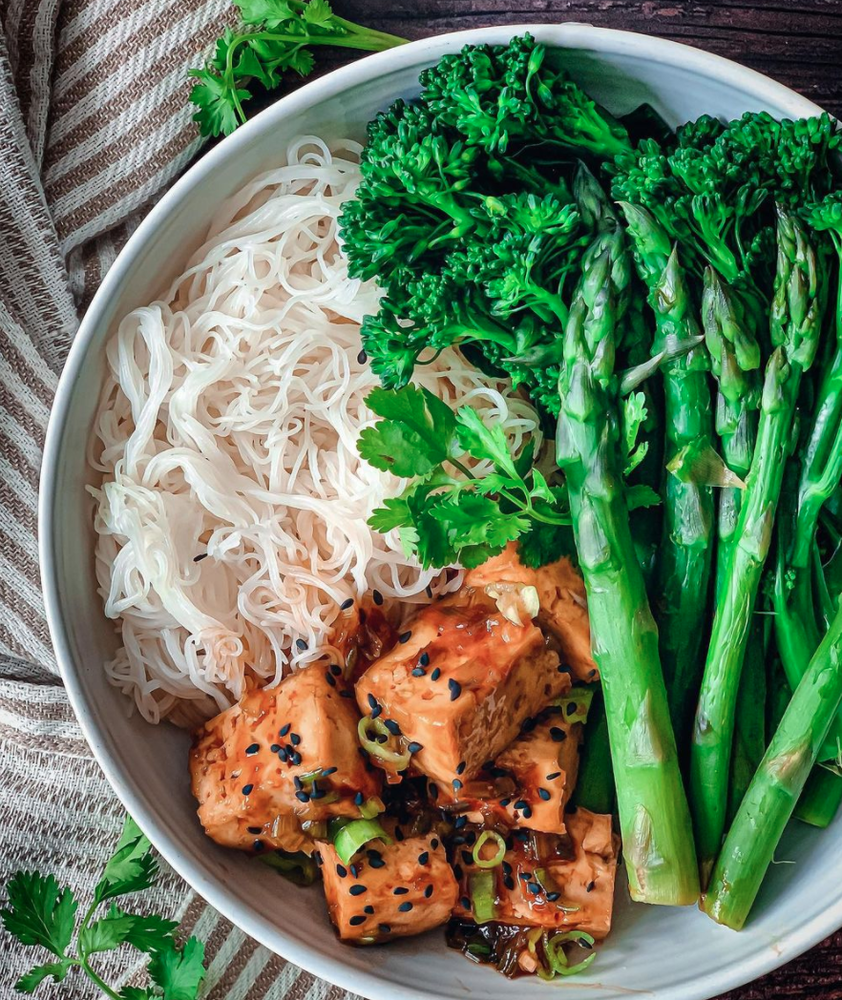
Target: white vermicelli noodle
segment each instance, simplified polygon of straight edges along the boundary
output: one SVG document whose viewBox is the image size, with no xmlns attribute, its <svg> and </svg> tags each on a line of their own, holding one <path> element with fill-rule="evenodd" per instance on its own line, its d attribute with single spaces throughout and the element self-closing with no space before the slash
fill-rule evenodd
<svg viewBox="0 0 842 1000">
<path fill-rule="evenodd" d="M 247 676 L 271 685 L 293 668 L 332 654 L 331 631 L 341 603 L 376 589 L 392 604 L 424 602 L 428 585 L 435 593 L 458 586 L 459 578 L 424 570 L 404 554 L 396 535 L 373 532 L 365 523 L 373 510 L 405 484 L 360 460 L 355 446 L 361 430 L 374 421 L 363 400 L 377 382 L 361 353 L 359 322 L 377 307 L 377 287 L 351 278 L 337 241 L 337 218 L 359 181 L 358 144 L 303 137 L 288 147 L 287 164 L 257 178 L 217 211 L 204 244 L 160 299 L 125 316 L 107 348 L 108 372 L 89 459 L 103 480 L 92 492 L 96 501 L 97 575 L 107 615 L 119 621 L 123 647 L 107 668 L 110 679 L 131 697 L 145 718 L 190 723 L 228 706 L 243 694 Z M 418 368 L 416 380 L 452 405 L 471 404 L 490 420 L 501 421 L 515 448 L 537 429 L 534 411 L 504 383 L 477 372 L 455 351 L 447 351 L 433 365 Z"/>
</svg>

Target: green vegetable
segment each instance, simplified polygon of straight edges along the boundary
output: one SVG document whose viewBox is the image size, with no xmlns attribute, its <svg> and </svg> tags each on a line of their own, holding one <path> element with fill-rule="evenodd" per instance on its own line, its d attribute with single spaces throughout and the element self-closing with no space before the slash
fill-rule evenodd
<svg viewBox="0 0 842 1000">
<path fill-rule="evenodd" d="M 765 719 L 766 697 L 766 662 L 771 624 L 769 614 L 755 614 L 738 690 L 735 727 L 731 764 L 728 811 L 728 822 L 732 820 L 764 754 L 767 745 Z"/>
<path fill-rule="evenodd" d="M 338 856 L 344 864 L 348 864 L 356 852 L 369 842 L 376 839 L 382 841 L 388 845 L 392 843 L 392 839 L 386 832 L 378 821 L 374 819 L 357 819 L 341 824 L 332 836 L 333 843 Z"/>
<path fill-rule="evenodd" d="M 489 871 L 470 872 L 468 879 L 468 888 L 474 919 L 479 925 L 495 919 L 496 915 L 496 877 L 494 872 Z"/>
<path fill-rule="evenodd" d="M 615 793 L 610 751 L 607 720 L 601 691 L 595 698 L 588 714 L 588 721 L 582 748 L 577 779 L 572 798 L 572 805 L 581 806 L 597 813 L 610 813 L 614 811 Z"/>
<path fill-rule="evenodd" d="M 746 921 L 785 826 L 791 816 L 842 699 L 842 613 L 840 609 L 797 688 L 735 818 L 715 865 L 704 904 L 705 911 L 717 921 L 739 930 Z"/>
<path fill-rule="evenodd" d="M 398 390 L 374 389 L 366 400 L 368 406 L 383 419 L 361 433 L 358 445 L 360 456 L 377 468 L 412 480 L 401 495 L 374 511 L 368 523 L 381 533 L 397 529 L 406 554 L 415 554 L 424 567 L 477 566 L 501 551 L 509 541 L 522 540 L 528 544 L 520 553 L 527 563 L 552 561 L 561 555 L 564 542 L 559 530 L 569 524 L 564 489 L 559 485 L 550 486 L 537 468 L 532 467 L 533 447 L 528 443 L 519 457 L 513 457 L 501 425 L 486 426 L 473 408 L 464 405 L 456 413 L 426 389 L 410 385 Z M 487 462 L 488 472 L 477 476 L 465 462 Z"/>
<path fill-rule="evenodd" d="M 581 280 L 565 331 L 559 388 L 561 404 L 557 436 L 557 459 L 566 476 L 579 562 L 586 585 L 594 653 L 602 677 L 625 858 L 632 898 L 652 903 L 690 904 L 698 898 L 698 886 L 689 814 L 679 769 L 658 652 L 657 630 L 649 608 L 644 582 L 632 541 L 619 461 L 616 383 L 613 368 L 618 305 L 624 285 L 632 279 L 623 233 L 607 205 L 602 203 L 602 230 L 587 252 Z"/>
<path fill-rule="evenodd" d="M 717 855 L 725 828 L 727 790 L 734 725 L 735 704 L 753 610 L 771 541 L 774 513 L 780 495 L 786 463 L 794 444 L 792 431 L 802 372 L 810 367 L 816 351 L 821 323 L 815 253 L 805 229 L 792 215 L 778 209 L 778 263 L 770 324 L 774 351 L 765 370 L 757 444 L 748 478 L 727 572 L 720 589 L 696 717 L 691 754 L 690 784 L 697 842 L 703 883 Z"/>
<path fill-rule="evenodd" d="M 572 943 L 591 950 L 595 942 L 593 937 L 584 931 L 569 931 L 555 934 L 548 939 L 544 945 L 544 950 L 552 975 L 547 977 L 551 979 L 556 975 L 565 977 L 575 975 L 585 970 L 592 964 L 596 957 L 596 953 L 592 952 L 580 962 L 571 966 L 563 946 Z"/>
<path fill-rule="evenodd" d="M 59 983 L 75 968 L 82 970 L 102 994 L 112 1000 L 195 1000 L 204 974 L 204 947 L 198 940 L 191 937 L 180 947 L 174 938 L 177 923 L 154 915 L 145 916 L 124 911 L 113 902 L 103 914 L 101 907 L 107 901 L 150 888 L 154 884 L 157 868 L 149 842 L 130 817 L 126 817 L 123 830 L 115 852 L 106 865 L 91 902 L 81 920 L 77 921 L 78 903 L 70 887 L 60 887 L 54 877 L 36 872 L 17 872 L 6 885 L 8 904 L 0 913 L 6 930 L 24 945 L 44 948 L 52 955 L 49 961 L 33 968 L 19 979 L 14 988 L 19 992 L 30 994 L 48 977 Z M 128 987 L 119 994 L 102 980 L 91 962 L 96 954 L 116 950 L 125 943 L 150 956 L 147 969 L 151 985 L 145 988 Z M 71 945 L 76 931 L 75 948 Z"/>
<path fill-rule="evenodd" d="M 595 689 L 577 685 L 576 684 L 567 695 L 554 701 L 554 705 L 561 708 L 565 722 L 571 725 L 577 723 L 586 723 L 595 693 Z"/>
<path fill-rule="evenodd" d="M 191 70 L 188 75 L 197 81 L 190 93 L 190 101 L 199 108 L 194 117 L 203 136 L 228 135 L 247 120 L 243 105 L 252 99 L 254 85 L 270 92 L 279 87 L 287 70 L 306 77 L 313 70 L 315 62 L 312 49 L 324 45 L 366 51 L 381 51 L 405 43 L 406 39 L 364 27 L 338 17 L 326 0 L 240 0 L 234 4 L 239 9 L 243 27 L 251 30 L 235 32 L 228 28 L 216 44 L 215 53 L 204 68 Z"/>
<path fill-rule="evenodd" d="M 501 864 L 506 854 L 506 843 L 503 837 L 497 832 L 485 829 L 480 833 L 472 850 L 473 861 L 478 867 L 486 869 L 495 868 Z M 485 859 L 482 855 L 482 850 L 485 844 L 492 839 L 497 847 L 495 854 L 491 858 Z"/>
<path fill-rule="evenodd" d="M 810 825 L 823 829 L 828 827 L 835 817 L 842 802 L 842 777 L 819 765 L 814 767 L 807 780 L 794 812 L 796 818 Z"/>
<path fill-rule="evenodd" d="M 392 765 L 398 770 L 403 770 L 410 764 L 411 755 L 408 749 L 404 748 L 398 751 L 390 748 L 389 743 L 394 741 L 390 732 L 381 719 L 373 719 L 369 716 L 364 716 L 358 722 L 358 736 L 361 747 L 370 755 L 387 764 Z"/>
<path fill-rule="evenodd" d="M 303 852 L 290 852 L 278 850 L 257 855 L 257 860 L 266 865 L 276 870 L 294 884 L 306 886 L 312 885 L 318 880 L 319 874 L 318 868 L 314 859 Z"/>
</svg>

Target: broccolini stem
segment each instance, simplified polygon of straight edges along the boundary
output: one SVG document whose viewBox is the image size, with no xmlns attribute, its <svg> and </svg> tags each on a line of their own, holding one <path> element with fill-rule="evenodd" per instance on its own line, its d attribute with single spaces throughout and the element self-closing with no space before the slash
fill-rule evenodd
<svg viewBox="0 0 842 1000">
<path fill-rule="evenodd" d="M 698 705 L 691 749 L 690 786 L 703 887 L 720 848 L 725 827 L 736 699 L 745 651 L 761 577 L 770 546 L 775 511 L 780 496 L 786 464 L 794 443 L 792 430 L 802 373 L 813 361 L 821 326 L 820 298 L 816 280 L 815 253 L 800 222 L 778 210 L 778 260 L 770 324 L 774 350 L 765 371 L 758 436 L 729 562 L 718 599 Z"/>
<path fill-rule="evenodd" d="M 766 699 L 766 659 L 768 630 L 768 615 L 755 615 L 749 644 L 739 686 L 729 791 L 728 816 L 729 821 L 733 819 L 764 753 L 766 746 L 765 715 Z"/>
<path fill-rule="evenodd" d="M 842 776 L 820 765 L 816 765 L 811 772 L 796 806 L 793 816 L 803 822 L 821 829 L 828 827 L 836 815 L 842 802 Z"/>
<path fill-rule="evenodd" d="M 744 798 L 716 862 L 703 908 L 716 921 L 738 930 L 744 926 L 783 831 L 795 808 L 811 769 L 842 699 L 842 605 L 814 656 L 785 713 Z"/>
</svg>

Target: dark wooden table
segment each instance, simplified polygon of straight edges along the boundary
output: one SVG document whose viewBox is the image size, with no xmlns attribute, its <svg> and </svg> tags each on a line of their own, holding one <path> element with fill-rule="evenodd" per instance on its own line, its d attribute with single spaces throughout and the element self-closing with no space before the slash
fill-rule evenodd
<svg viewBox="0 0 842 1000">
<path fill-rule="evenodd" d="M 842 0 L 699 0 L 692 2 L 661 0 L 333 0 L 336 10 L 347 18 L 412 39 L 456 30 L 498 24 L 574 21 L 653 34 L 689 44 L 738 61 L 768 75 L 804 94 L 828 111 L 842 118 Z M 770 1000 L 788 996 L 800 1000 L 842 1000 L 842 930 L 779 971 L 728 995 L 728 1000 Z M 710 954 L 711 965 L 716 965 L 717 955 Z"/>
</svg>

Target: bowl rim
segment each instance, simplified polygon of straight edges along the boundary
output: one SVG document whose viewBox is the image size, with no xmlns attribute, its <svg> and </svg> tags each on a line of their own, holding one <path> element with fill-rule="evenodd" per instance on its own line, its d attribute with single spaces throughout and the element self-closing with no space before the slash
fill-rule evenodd
<svg viewBox="0 0 842 1000">
<path fill-rule="evenodd" d="M 373 80 L 403 66 L 417 54 L 434 58 L 467 44 L 498 43 L 527 31 L 546 44 L 607 54 L 642 57 L 738 85 L 762 101 L 773 102 L 793 118 L 821 114 L 822 108 L 777 81 L 728 59 L 674 41 L 638 33 L 571 21 L 563 23 L 494 25 L 431 36 L 361 58 L 305 84 L 270 105 L 207 152 L 182 175 L 148 213 L 115 260 L 95 294 L 72 343 L 57 386 L 46 434 L 39 485 L 38 516 L 39 556 L 46 615 L 61 676 L 82 731 L 112 789 L 168 864 L 221 915 L 274 953 L 341 988 L 377 1000 L 439 1000 L 436 994 L 412 984 L 397 988 L 372 972 L 350 968 L 340 959 L 287 937 L 282 927 L 256 914 L 234 897 L 222 880 L 207 875 L 171 833 L 161 828 L 146 806 L 127 769 L 112 760 L 101 740 L 97 719 L 86 703 L 63 620 L 61 594 L 55 554 L 56 481 L 64 460 L 64 431 L 77 378 L 110 299 L 118 293 L 142 251 L 179 201 L 265 127 L 340 94 L 347 87 Z M 670 990 L 670 1000 L 704 1000 L 751 981 L 797 957 L 842 925 L 842 892 L 836 902 L 825 911 L 788 932 L 773 949 L 759 947 L 752 956 Z"/>
</svg>

